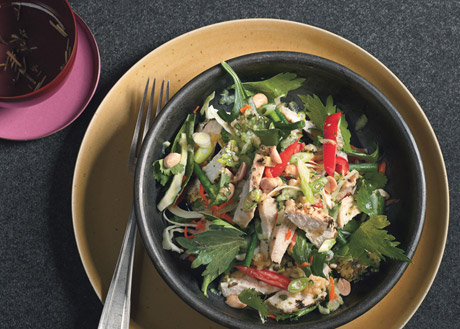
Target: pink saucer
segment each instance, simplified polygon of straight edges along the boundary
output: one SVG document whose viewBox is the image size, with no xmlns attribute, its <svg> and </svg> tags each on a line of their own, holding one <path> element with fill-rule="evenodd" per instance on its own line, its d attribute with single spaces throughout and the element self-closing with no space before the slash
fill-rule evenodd
<svg viewBox="0 0 460 329">
<path fill-rule="evenodd" d="M 99 80 L 100 72 L 100 57 L 98 48 L 95 39 L 88 27 L 79 16 L 75 14 L 76 18 L 78 34 L 78 46 L 74 66 L 68 78 L 59 91 L 48 99 L 36 105 L 28 107 L 12 109 L 0 109 L 0 138 L 12 140 L 31 140 L 41 138 L 52 134 L 64 128 L 74 121 L 83 111 L 86 107 L 94 94 Z"/>
</svg>

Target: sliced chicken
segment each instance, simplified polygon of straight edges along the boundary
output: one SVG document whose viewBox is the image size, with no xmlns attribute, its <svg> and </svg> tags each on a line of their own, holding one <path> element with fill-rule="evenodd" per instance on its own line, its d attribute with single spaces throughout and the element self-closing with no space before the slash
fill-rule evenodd
<svg viewBox="0 0 460 329">
<path fill-rule="evenodd" d="M 310 279 L 312 283 L 308 285 L 308 287 L 302 291 L 294 294 L 284 290 L 279 291 L 274 295 L 267 299 L 265 302 L 268 306 L 276 311 L 281 311 L 285 313 L 292 313 L 315 304 L 319 301 L 324 300 L 327 295 L 328 280 L 318 276 L 310 275 L 309 279 Z"/>
<path fill-rule="evenodd" d="M 320 209 L 307 204 L 300 204 L 297 207 L 293 199 L 285 202 L 285 216 L 296 226 L 306 232 L 306 236 L 310 241 L 312 243 L 319 248 L 325 240 L 335 238 L 336 234 L 336 230 L 334 226 L 334 219 L 330 216 L 326 214 Z"/>
<path fill-rule="evenodd" d="M 215 183 L 217 179 L 220 175 L 221 171 L 224 167 L 224 163 L 223 165 L 219 160 L 222 156 L 223 150 L 220 150 L 207 165 L 202 168 L 204 173 L 205 173 L 209 180 L 213 183 Z"/>
<path fill-rule="evenodd" d="M 247 197 L 250 192 L 251 191 L 259 188 L 259 185 L 262 178 L 265 166 L 264 165 L 264 156 L 260 154 L 256 154 L 254 159 L 253 164 L 250 170 L 250 175 L 247 183 L 243 188 L 238 205 L 233 218 L 234 223 L 235 223 L 242 227 L 247 227 L 247 226 L 254 216 L 255 211 L 256 207 L 248 211 L 244 210 L 244 204 Z"/>
<path fill-rule="evenodd" d="M 271 294 L 281 289 L 267 284 L 254 278 L 252 278 L 238 271 L 233 273 L 232 274 L 227 282 L 221 281 L 220 286 L 222 293 L 225 297 L 232 295 L 239 295 L 243 291 L 247 289 L 255 289 L 258 293 L 267 294 Z"/>
<path fill-rule="evenodd" d="M 337 217 L 337 227 L 339 228 L 343 228 L 350 220 L 361 212 L 358 207 L 356 202 L 353 198 L 352 196 L 346 196 L 341 202 L 341 203 Z"/>
<path fill-rule="evenodd" d="M 262 236 L 263 239 L 269 239 L 271 235 L 276 222 L 276 220 L 278 213 L 277 204 L 274 198 L 270 197 L 266 197 L 258 206 L 259 215 L 261 220 Z"/>
<path fill-rule="evenodd" d="M 288 220 L 284 213 L 280 211 L 279 216 L 271 237 L 270 244 L 270 257 L 272 261 L 276 263 L 280 263 L 294 235 L 296 227 L 290 220 Z"/>
<path fill-rule="evenodd" d="M 324 201 L 324 202 L 328 209 L 332 209 L 335 205 L 335 204 L 332 200 L 332 198 L 330 194 L 328 193 L 323 189 L 320 193 Z M 330 177 L 329 175 L 328 177 Z"/>
<path fill-rule="evenodd" d="M 277 204 L 274 198 L 270 197 L 266 197 L 258 206 L 258 210 L 261 221 L 262 234 L 259 235 L 260 245 L 260 250 L 264 255 L 268 256 L 269 248 L 269 240 L 272 234 L 272 232 L 275 226 L 276 220 L 278 213 Z"/>
<path fill-rule="evenodd" d="M 352 195 L 356 186 L 357 180 L 359 177 L 359 172 L 355 170 L 354 170 L 350 172 L 345 177 L 346 181 L 340 186 L 340 189 L 338 189 L 333 193 L 333 197 L 338 201 L 340 202 L 342 199 L 348 195 Z"/>
</svg>

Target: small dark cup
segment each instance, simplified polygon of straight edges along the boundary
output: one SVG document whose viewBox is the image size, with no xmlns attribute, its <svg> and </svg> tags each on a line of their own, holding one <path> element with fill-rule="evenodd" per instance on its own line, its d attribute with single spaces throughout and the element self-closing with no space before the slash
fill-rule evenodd
<svg viewBox="0 0 460 329">
<path fill-rule="evenodd" d="M 30 0 L 20 1 L 0 0 L 0 108 L 20 108 L 35 105 L 50 97 L 60 89 L 72 70 L 77 50 L 77 29 L 75 16 L 67 0 Z"/>
</svg>

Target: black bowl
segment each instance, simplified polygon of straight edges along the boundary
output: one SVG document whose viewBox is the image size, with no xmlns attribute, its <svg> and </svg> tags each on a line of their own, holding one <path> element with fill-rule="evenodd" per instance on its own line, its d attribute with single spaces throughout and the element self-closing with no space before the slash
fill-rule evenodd
<svg viewBox="0 0 460 329">
<path fill-rule="evenodd" d="M 202 279 L 200 270 L 191 270 L 189 262 L 180 260 L 177 254 L 162 248 L 162 232 L 166 224 L 156 206 L 162 192 L 161 186 L 154 181 L 152 173 L 152 163 L 162 157 L 162 143 L 173 138 L 187 115 L 200 105 L 213 90 L 218 92 L 233 83 L 229 75 L 218 65 L 202 73 L 187 84 L 170 100 L 156 120 L 143 145 L 135 175 L 135 207 L 140 231 L 146 250 L 161 276 L 184 301 L 209 318 L 225 326 L 235 328 L 304 328 L 333 328 L 348 322 L 369 310 L 387 294 L 400 278 L 409 263 L 389 260 L 383 262 L 380 271 L 353 285 L 351 294 L 344 298 L 344 305 L 331 315 L 322 315 L 316 312 L 303 317 L 297 322 L 276 322 L 270 319 L 263 325 L 255 311 L 246 309 L 242 310 L 231 308 L 224 303 L 224 297 L 211 293 L 207 299 L 200 290 Z M 324 99 L 329 95 L 333 96 L 335 104 L 345 113 L 352 132 L 354 145 L 367 146 L 375 140 L 384 152 L 389 181 L 386 190 L 400 202 L 389 207 L 386 212 L 390 221 L 389 232 L 395 236 L 409 257 L 413 256 L 421 235 L 425 217 L 426 189 L 422 161 L 414 139 L 398 111 L 383 94 L 365 79 L 343 66 L 326 59 L 302 53 L 286 52 L 265 52 L 238 57 L 227 62 L 235 70 L 243 82 L 267 78 L 281 72 L 293 72 L 307 79 L 304 88 L 296 94 L 314 93 Z M 353 131 L 354 123 L 364 112 L 369 122 L 363 130 Z"/>
</svg>

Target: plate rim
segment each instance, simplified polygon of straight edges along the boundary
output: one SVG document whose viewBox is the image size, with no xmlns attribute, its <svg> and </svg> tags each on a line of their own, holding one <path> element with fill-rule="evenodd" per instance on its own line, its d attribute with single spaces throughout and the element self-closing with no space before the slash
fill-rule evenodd
<svg viewBox="0 0 460 329">
<path fill-rule="evenodd" d="M 84 137 L 78 154 L 74 172 L 72 192 L 72 216 L 73 226 L 79 254 L 86 273 L 95 292 L 101 301 L 102 299 L 102 292 L 94 270 L 91 266 L 90 261 L 83 253 L 85 252 L 82 239 L 78 233 L 78 225 L 75 214 L 75 205 L 78 203 L 76 199 L 76 190 L 78 187 L 78 179 L 80 174 L 82 158 L 88 139 L 88 131 L 93 130 L 96 123 L 99 109 L 103 108 L 117 88 L 118 84 L 134 71 L 137 71 L 145 60 L 161 50 L 185 39 L 189 36 L 205 32 L 211 29 L 228 27 L 234 24 L 251 23 L 273 24 L 273 23 L 293 25 L 305 29 L 315 30 L 316 32 L 326 34 L 333 38 L 345 43 L 350 47 L 360 52 L 367 57 L 390 77 L 397 86 L 415 107 L 419 116 L 428 130 L 433 150 L 436 154 L 437 163 L 441 164 L 438 168 L 443 179 L 441 189 L 444 190 L 442 197 L 445 201 L 445 208 L 444 206 L 441 213 L 445 215 L 444 228 L 442 231 L 442 238 L 438 247 L 441 247 L 437 254 L 437 258 L 431 269 L 431 273 L 425 276 L 429 278 L 422 290 L 422 293 L 410 312 L 402 319 L 398 321 L 401 328 L 410 320 L 425 298 L 432 285 L 437 273 L 444 254 L 446 244 L 449 222 L 449 214 L 450 204 L 447 174 L 444 160 L 439 142 L 430 123 L 426 115 L 414 97 L 403 83 L 387 67 L 371 54 L 359 46 L 339 35 L 312 25 L 288 20 L 268 18 L 249 18 L 221 22 L 205 26 L 192 30 L 174 38 L 154 49 L 142 57 L 125 72 L 112 87 L 106 95 L 96 111 L 88 127 Z M 208 63 L 209 67 L 213 65 Z"/>
</svg>

